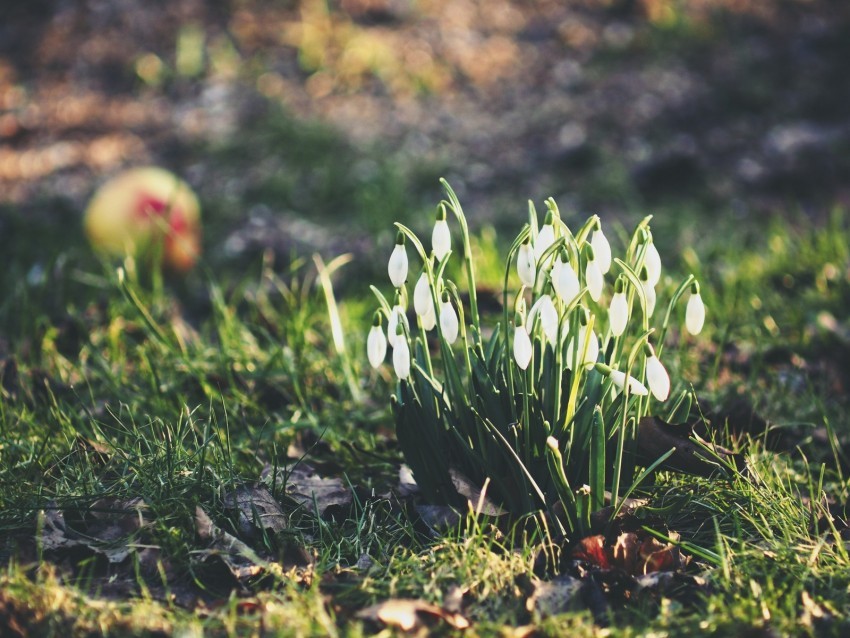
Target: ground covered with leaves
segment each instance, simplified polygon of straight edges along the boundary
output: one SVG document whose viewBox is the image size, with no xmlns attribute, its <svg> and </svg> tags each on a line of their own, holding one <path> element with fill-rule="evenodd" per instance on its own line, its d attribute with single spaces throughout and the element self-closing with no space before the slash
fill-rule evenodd
<svg viewBox="0 0 850 638">
<path fill-rule="evenodd" d="M 848 119 L 844 66 L 849 18 L 843 2 L 690 3 L 691 10 L 666 1 L 486 4 L 463 0 L 414 3 L 385 1 L 196 3 L 59 3 L 43 0 L 0 19 L 0 207 L 0 565 L 0 632 L 4 635 L 370 635 L 380 631 L 472 635 L 846 635 L 850 601 L 848 541 L 850 274 L 846 204 Z M 398 450 L 388 400 L 394 382 L 390 370 L 370 371 L 363 348 L 373 302 L 362 281 L 384 279 L 394 217 L 420 231 L 429 228 L 443 172 L 459 188 L 472 224 L 482 313 L 500 316 L 504 216 L 526 210 L 525 198 L 557 197 L 569 224 L 585 217 L 588 206 L 621 221 L 617 244 L 648 211 L 665 256 L 665 286 L 691 272 L 699 278 L 708 310 L 707 329 L 667 366 L 679 390 L 692 383 L 699 399 L 693 432 L 728 451 L 721 467 L 686 455 L 659 471 L 626 510 L 581 538 L 558 538 L 541 518 L 509 520 L 472 485 L 455 486 L 469 501 L 469 512 L 430 506 L 419 496 Z M 205 258 L 186 278 L 153 276 L 142 264 L 97 262 L 83 239 L 80 212 L 100 172 L 143 161 L 163 163 L 188 178 L 205 205 Z M 649 421 L 646 442 L 685 449 L 689 430 Z M 398 59 L 398 38 L 415 45 Z"/>
</svg>

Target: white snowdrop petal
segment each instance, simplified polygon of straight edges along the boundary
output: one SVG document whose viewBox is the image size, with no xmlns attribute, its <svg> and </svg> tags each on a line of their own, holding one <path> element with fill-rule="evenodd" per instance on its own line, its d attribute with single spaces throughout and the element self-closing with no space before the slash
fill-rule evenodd
<svg viewBox="0 0 850 638">
<path fill-rule="evenodd" d="M 695 335 L 699 334 L 703 327 L 705 319 L 705 307 L 703 302 L 699 293 L 694 293 L 689 299 L 686 309 L 686 328 L 690 334 Z"/>
<path fill-rule="evenodd" d="M 551 247 L 555 240 L 554 229 L 552 224 L 545 224 L 540 230 L 534 243 L 534 253 L 535 261 L 538 262 L 546 250 Z"/>
<path fill-rule="evenodd" d="M 441 330 L 443 336 L 449 344 L 453 344 L 457 339 L 459 331 L 459 323 L 457 315 L 453 307 L 450 302 L 444 302 L 441 304 L 440 319 Z"/>
<path fill-rule="evenodd" d="M 420 319 L 423 329 L 427 331 L 434 329 L 437 321 L 436 312 L 432 301 L 426 313 L 420 316 Z"/>
<path fill-rule="evenodd" d="M 580 292 L 580 284 L 578 276 L 572 266 L 569 262 L 559 262 L 560 264 L 558 269 L 557 276 L 553 276 L 553 283 L 557 295 L 565 304 L 569 305 Z"/>
<path fill-rule="evenodd" d="M 624 292 L 619 292 L 614 294 L 610 304 L 608 316 L 609 318 L 609 324 L 613 336 L 617 337 L 622 335 L 625 331 L 628 321 L 628 304 L 626 296 Z"/>
<path fill-rule="evenodd" d="M 648 280 L 652 286 L 656 286 L 661 276 L 662 266 L 660 256 L 656 246 L 650 242 L 647 246 L 645 254 L 644 265 L 647 271 Z"/>
<path fill-rule="evenodd" d="M 374 368 L 378 368 L 383 362 L 385 358 L 387 350 L 387 340 L 382 330 L 381 326 L 374 325 L 370 329 L 367 340 L 367 353 L 370 364 Z"/>
<path fill-rule="evenodd" d="M 427 275 L 424 271 L 417 281 L 414 291 L 413 298 L 414 308 L 417 315 L 421 317 L 427 313 L 429 309 L 433 304 L 430 287 Z"/>
<path fill-rule="evenodd" d="M 595 259 L 588 262 L 586 267 L 585 276 L 586 283 L 588 288 L 588 292 L 592 300 L 596 302 L 600 299 L 604 284 L 603 275 Z"/>
<path fill-rule="evenodd" d="M 407 340 L 404 336 L 400 335 L 396 342 L 396 347 L 393 348 L 393 364 L 396 375 L 399 379 L 405 379 L 409 376 L 410 370 L 410 354 Z"/>
<path fill-rule="evenodd" d="M 388 265 L 388 273 L 391 281 L 394 287 L 398 288 L 402 286 L 407 278 L 408 268 L 408 260 L 406 250 L 404 244 L 396 244 L 390 257 Z"/>
<path fill-rule="evenodd" d="M 602 230 L 598 229 L 593 232 L 590 242 L 594 252 L 594 256 L 600 270 L 604 274 L 610 271 L 612 260 L 610 245 Z"/>
<path fill-rule="evenodd" d="M 655 306 L 656 306 L 657 296 L 654 287 L 648 282 L 642 282 L 642 286 L 646 297 L 647 307 L 646 309 L 647 315 L 651 316 L 654 312 Z"/>
<path fill-rule="evenodd" d="M 530 288 L 534 285 L 536 275 L 535 266 L 535 261 L 532 247 L 527 243 L 520 245 L 518 250 L 517 261 L 517 270 L 522 284 Z"/>
<path fill-rule="evenodd" d="M 516 363 L 523 370 L 527 369 L 532 357 L 532 344 L 528 333 L 523 326 L 516 326 L 514 333 L 513 352 Z"/>
<path fill-rule="evenodd" d="M 409 324 L 404 310 L 399 306 L 395 306 L 391 311 L 387 327 L 387 339 L 391 347 L 395 347 L 396 339 L 403 339 L 405 335 L 397 335 L 397 328 L 400 322 L 404 326 L 405 330 L 409 330 Z"/>
<path fill-rule="evenodd" d="M 441 262 L 451 249 L 451 235 L 446 219 L 436 221 L 432 233 L 432 249 L 435 256 Z"/>
<path fill-rule="evenodd" d="M 643 396 L 648 395 L 648 390 L 642 383 L 630 375 L 628 378 L 629 393 L 634 395 Z M 625 387 L 627 380 L 626 374 L 624 372 L 617 370 L 613 370 L 608 374 L 617 390 L 623 391 Z"/>
<path fill-rule="evenodd" d="M 669 375 L 657 356 L 653 355 L 646 359 L 646 375 L 647 383 L 654 397 L 659 401 L 664 401 L 668 398 L 670 390 L 670 380 Z"/>
</svg>

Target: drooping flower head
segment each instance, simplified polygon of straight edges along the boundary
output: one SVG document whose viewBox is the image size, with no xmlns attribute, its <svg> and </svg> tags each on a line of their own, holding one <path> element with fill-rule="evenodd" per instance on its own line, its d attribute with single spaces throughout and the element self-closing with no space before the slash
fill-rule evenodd
<svg viewBox="0 0 850 638">
<path fill-rule="evenodd" d="M 453 344 L 457 339 L 459 331 L 459 322 L 457 314 L 451 303 L 448 291 L 443 291 L 441 302 L 440 316 L 439 316 L 442 335 L 449 344 Z"/>
<path fill-rule="evenodd" d="M 615 291 L 610 304 L 608 313 L 609 325 L 613 336 L 618 337 L 624 333 L 628 322 L 628 303 L 625 291 L 625 278 L 622 274 L 616 281 L 615 286 Z"/>
<path fill-rule="evenodd" d="M 435 224 L 432 233 L 432 250 L 438 261 L 442 261 L 451 249 L 451 234 L 447 223 L 445 207 L 441 205 L 437 211 Z"/>
<path fill-rule="evenodd" d="M 686 328 L 690 334 L 695 335 L 699 334 L 703 327 L 705 319 L 705 307 L 701 297 L 699 285 L 696 281 L 691 286 L 691 294 L 686 309 Z"/>
<path fill-rule="evenodd" d="M 406 282 L 408 271 L 408 259 L 405 247 L 405 236 L 400 230 L 397 234 L 395 246 L 389 260 L 388 267 L 388 273 L 392 283 L 395 288 L 399 288 Z"/>
<path fill-rule="evenodd" d="M 516 313 L 514 323 L 513 355 L 516 363 L 521 369 L 526 370 L 530 363 L 532 356 L 532 344 L 527 330 L 526 329 L 520 313 Z"/>
<path fill-rule="evenodd" d="M 535 319 L 539 316 L 541 327 L 549 343 L 553 345 L 556 343 L 559 320 L 557 311 L 549 294 L 544 294 L 536 301 L 529 312 L 526 324 L 527 329 L 530 333 L 533 328 Z"/>
<path fill-rule="evenodd" d="M 638 380 L 630 375 L 628 376 L 623 372 L 601 363 L 597 363 L 595 366 L 598 371 L 610 378 L 615 388 L 620 392 L 624 391 L 628 387 L 629 394 L 640 396 L 646 396 L 649 392 L 647 388 Z"/>
<path fill-rule="evenodd" d="M 522 284 L 529 288 L 533 288 L 536 276 L 536 262 L 534 256 L 534 252 L 529 239 L 528 239 L 520 245 L 517 254 L 517 270 Z"/>
<path fill-rule="evenodd" d="M 652 239 L 652 235 L 647 230 L 646 239 L 646 244 L 644 260 L 644 266 L 647 270 L 648 280 L 653 287 L 657 285 L 661 277 L 662 267 L 660 256 L 658 251 Z"/>
<path fill-rule="evenodd" d="M 395 342 L 393 349 L 393 364 L 396 375 L 400 380 L 407 379 L 410 373 L 410 355 L 408 341 L 402 326 L 398 325 L 396 329 Z"/>
<path fill-rule="evenodd" d="M 387 350 L 387 340 L 384 334 L 382 324 L 383 319 L 380 310 L 374 313 L 373 321 L 367 339 L 367 356 L 372 367 L 377 369 L 383 362 L 385 358 Z"/>
<path fill-rule="evenodd" d="M 611 267 L 612 259 L 610 245 L 602 230 L 600 221 L 596 217 L 595 227 L 591 235 L 590 243 L 593 248 L 598 266 L 602 274 L 608 273 Z"/>
<path fill-rule="evenodd" d="M 598 302 L 601 297 L 604 284 L 603 274 L 596 259 L 595 251 L 590 244 L 585 244 L 585 252 L 587 260 L 585 272 L 585 282 L 587 286 L 589 295 L 594 302 Z"/>
<path fill-rule="evenodd" d="M 646 314 L 651 317 L 653 315 L 657 298 L 654 285 L 650 283 L 647 268 L 644 266 L 641 270 L 640 277 L 641 285 L 645 294 L 647 307 L 646 308 Z"/>
<path fill-rule="evenodd" d="M 396 348 L 397 332 L 400 323 L 405 330 L 409 330 L 409 325 L 404 308 L 402 307 L 401 294 L 397 289 L 395 296 L 395 301 L 390 313 L 388 320 L 387 333 L 387 338 L 390 346 Z"/>
<path fill-rule="evenodd" d="M 647 384 L 654 397 L 659 401 L 664 401 L 668 398 L 670 390 L 670 378 L 665 368 L 656 355 L 652 346 L 648 343 L 645 344 L 646 366 L 645 368 Z"/>
<path fill-rule="evenodd" d="M 581 288 L 578 276 L 572 266 L 565 248 L 562 248 L 552 270 L 552 283 L 557 296 L 564 304 L 569 305 L 579 293 Z"/>
<path fill-rule="evenodd" d="M 413 300 L 415 312 L 420 319 L 425 330 L 432 330 L 436 324 L 436 311 L 427 274 L 424 270 L 418 280 L 414 290 Z"/>
<path fill-rule="evenodd" d="M 545 218 L 544 224 L 539 231 L 534 243 L 534 254 L 535 262 L 539 262 L 542 256 L 549 247 L 555 242 L 554 219 L 554 214 L 550 209 Z"/>
</svg>

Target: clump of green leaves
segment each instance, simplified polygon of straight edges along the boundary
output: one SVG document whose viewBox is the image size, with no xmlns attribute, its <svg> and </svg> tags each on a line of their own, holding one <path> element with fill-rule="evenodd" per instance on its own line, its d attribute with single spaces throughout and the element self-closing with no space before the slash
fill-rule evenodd
<svg viewBox="0 0 850 638">
<path fill-rule="evenodd" d="M 686 392 L 667 404 L 672 385 L 659 356 L 680 299 L 689 295 L 683 321 L 689 333 L 699 333 L 706 317 L 698 284 L 691 275 L 677 287 L 664 311 L 656 311 L 656 290 L 661 278 L 661 258 L 653 242 L 648 216 L 636 227 L 622 259 L 614 258 L 598 217 L 592 216 L 575 232 L 562 221 L 556 202 L 550 198 L 542 227 L 531 203 L 528 221 L 510 247 L 504 270 L 504 316 L 491 327 L 482 325 L 477 303 L 475 273 L 466 221 L 460 203 L 446 182 L 448 197 L 439 207 L 429 252 L 412 230 L 397 222 L 398 235 L 387 269 L 395 290 L 392 304 L 373 286 L 380 304 L 366 343 L 371 365 L 382 366 L 389 345 L 398 382 L 392 400 L 399 442 L 423 494 L 434 503 L 462 505 L 462 485 L 487 486 L 487 496 L 515 516 L 545 510 L 558 513 L 556 520 L 566 534 L 588 529 L 591 514 L 604 508 L 609 498 L 614 510 L 667 455 L 641 469 L 636 459 L 636 431 L 639 420 L 663 407 L 665 415 L 686 412 L 690 403 Z M 468 311 L 457 285 L 444 274 L 451 255 L 451 233 L 446 218 L 450 210 L 460 226 L 468 293 Z M 407 319 L 408 241 L 423 262 L 412 296 L 417 326 Z M 430 348 L 430 332 L 436 332 L 436 348 Z"/>
</svg>

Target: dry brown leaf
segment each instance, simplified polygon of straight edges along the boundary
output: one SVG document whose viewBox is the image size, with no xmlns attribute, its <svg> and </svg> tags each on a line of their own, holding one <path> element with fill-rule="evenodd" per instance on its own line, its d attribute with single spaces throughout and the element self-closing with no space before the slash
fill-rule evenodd
<svg viewBox="0 0 850 638">
<path fill-rule="evenodd" d="M 310 509 L 316 508 L 320 516 L 330 515 L 334 510 L 341 509 L 346 512 L 352 503 L 352 495 L 351 490 L 339 477 L 323 477 L 318 474 L 313 467 L 306 463 L 298 463 L 293 467 L 287 469 L 284 476 L 285 482 L 286 494 L 301 505 Z"/>
<path fill-rule="evenodd" d="M 357 613 L 357 617 L 368 621 L 377 622 L 409 632 L 422 628 L 428 621 L 439 620 L 456 629 L 465 629 L 471 626 L 469 622 L 462 614 L 449 612 L 444 609 L 421 600 L 411 599 L 391 599 L 364 609 Z"/>
<path fill-rule="evenodd" d="M 289 526 L 288 518 L 269 490 L 263 486 L 242 486 L 224 495 L 224 503 L 226 508 L 238 512 L 238 525 L 240 532 L 250 536 L 256 528 L 268 531 L 274 534 L 286 530 Z"/>
<path fill-rule="evenodd" d="M 489 516 L 503 516 L 507 512 L 490 500 L 486 494 L 486 484 L 484 489 L 477 487 L 468 477 L 452 467 L 449 471 L 454 488 L 460 495 L 466 499 L 470 508 L 477 513 L 483 514 Z"/>
<path fill-rule="evenodd" d="M 566 575 L 561 575 L 549 581 L 534 581 L 534 590 L 526 601 L 526 609 L 539 619 L 543 619 L 559 614 L 580 609 L 583 605 L 581 595 L 584 584 L 583 580 Z"/>
</svg>

